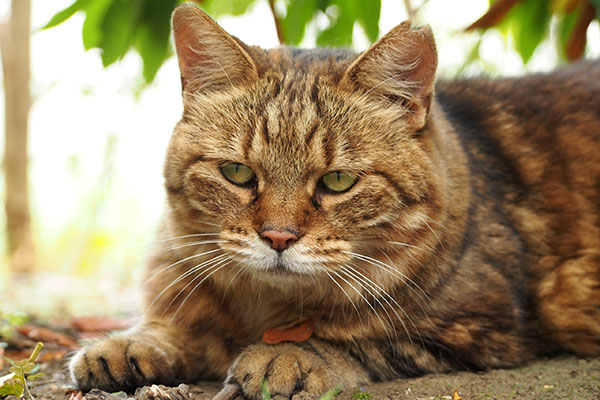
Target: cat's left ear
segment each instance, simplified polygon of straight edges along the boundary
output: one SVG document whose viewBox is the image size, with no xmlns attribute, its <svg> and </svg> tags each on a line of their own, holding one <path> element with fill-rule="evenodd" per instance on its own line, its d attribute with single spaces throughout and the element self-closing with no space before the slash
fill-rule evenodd
<svg viewBox="0 0 600 400">
<path fill-rule="evenodd" d="M 243 47 L 243 43 L 227 33 L 212 18 L 195 6 L 189 5 L 183 5 L 176 8 L 172 17 L 173 34 L 182 80 L 182 85 L 184 92 L 212 92 L 222 90 L 226 90 L 231 87 L 249 84 L 259 78 L 256 65 L 248 53 Z"/>
<path fill-rule="evenodd" d="M 416 131 L 421 130 L 425 125 L 431 104 L 433 95 L 435 75 L 437 64 L 437 51 L 432 31 L 428 26 L 416 28 L 408 21 L 397 26 L 373 45 L 348 67 L 342 81 L 350 84 L 353 90 L 359 90 L 371 96 L 375 96 L 385 102 L 391 102 L 402 105 L 408 111 L 407 118 L 412 128 Z"/>
</svg>

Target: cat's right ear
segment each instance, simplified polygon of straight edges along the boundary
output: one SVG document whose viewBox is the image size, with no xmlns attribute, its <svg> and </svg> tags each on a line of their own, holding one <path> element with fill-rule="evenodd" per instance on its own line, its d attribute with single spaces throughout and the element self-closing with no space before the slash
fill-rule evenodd
<svg viewBox="0 0 600 400">
<path fill-rule="evenodd" d="M 222 29 L 212 18 L 195 6 L 189 5 L 182 5 L 175 9 L 172 18 L 173 35 L 181 74 L 183 92 L 213 92 L 223 90 L 232 87 L 246 85 L 258 79 L 257 67 L 251 57 L 242 47 L 238 41 Z"/>
</svg>

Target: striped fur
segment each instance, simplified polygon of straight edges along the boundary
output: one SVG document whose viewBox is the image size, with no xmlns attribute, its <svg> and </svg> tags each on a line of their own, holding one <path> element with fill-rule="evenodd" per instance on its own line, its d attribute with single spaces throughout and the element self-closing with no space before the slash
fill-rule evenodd
<svg viewBox="0 0 600 400">
<path fill-rule="evenodd" d="M 337 385 L 345 387 L 431 372 L 516 366 L 538 355 L 567 350 L 587 357 L 600 354 L 600 63 L 583 63 L 551 74 L 512 79 L 441 82 L 433 89 L 437 54 L 430 29 L 399 25 L 361 56 L 345 50 L 262 49 L 248 46 L 227 34 L 196 7 L 182 6 L 174 14 L 175 39 L 182 74 L 184 113 L 171 138 L 164 170 L 168 201 L 167 213 L 148 266 L 145 284 L 146 309 L 144 322 L 135 330 L 84 349 L 71 361 L 71 373 L 81 388 L 124 389 L 156 382 L 171 384 L 199 379 L 226 379 L 218 398 L 260 398 L 263 379 L 274 393 L 289 397 L 301 390 L 317 396 Z M 314 335 L 306 342 L 269 345 L 260 342 L 266 329 L 290 327 L 309 319 L 315 324 Z M 230 183 L 219 170 L 227 161 L 245 164 L 256 172 L 256 181 L 243 187 Z M 323 174 L 338 170 L 359 178 L 349 191 L 337 194 L 325 190 L 319 182 Z M 286 250 L 277 253 L 259 234 L 266 229 L 285 229 L 300 238 Z"/>
</svg>

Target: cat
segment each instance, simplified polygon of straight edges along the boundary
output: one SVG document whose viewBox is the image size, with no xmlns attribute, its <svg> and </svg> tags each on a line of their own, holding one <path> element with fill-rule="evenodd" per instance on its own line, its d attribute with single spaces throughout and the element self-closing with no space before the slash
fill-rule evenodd
<svg viewBox="0 0 600 400">
<path fill-rule="evenodd" d="M 71 375 L 80 389 L 131 390 L 141 385 L 225 379 L 217 399 L 260 399 L 262 387 L 288 398 L 301 391 L 315 397 L 330 390 L 434 372 L 518 366 L 544 354 L 566 351 L 592 357 L 600 354 L 600 63 L 587 61 L 547 74 L 494 80 L 472 79 L 435 82 L 437 50 L 431 29 L 402 23 L 360 55 L 347 50 L 281 48 L 269 50 L 248 46 L 219 27 L 208 15 L 192 5 L 177 7 L 171 20 L 182 82 L 183 114 L 172 135 L 164 168 L 168 205 L 156 247 L 151 254 L 144 282 L 145 314 L 138 328 L 84 348 L 70 361 Z"/>
</svg>

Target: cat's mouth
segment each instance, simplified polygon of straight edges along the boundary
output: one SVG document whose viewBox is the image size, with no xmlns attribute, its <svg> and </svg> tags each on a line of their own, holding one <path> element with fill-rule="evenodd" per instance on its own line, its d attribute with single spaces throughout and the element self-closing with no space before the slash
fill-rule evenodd
<svg viewBox="0 0 600 400">
<path fill-rule="evenodd" d="M 277 274 L 290 273 L 294 273 L 294 271 L 288 267 L 286 263 L 283 261 L 281 256 L 279 256 L 273 266 L 271 267 L 269 272 L 275 273 Z"/>
</svg>

